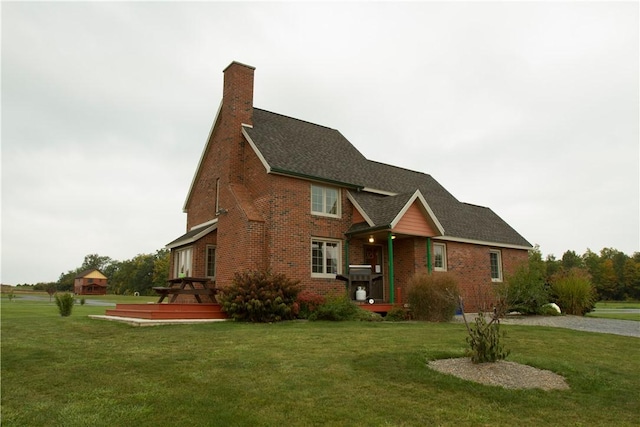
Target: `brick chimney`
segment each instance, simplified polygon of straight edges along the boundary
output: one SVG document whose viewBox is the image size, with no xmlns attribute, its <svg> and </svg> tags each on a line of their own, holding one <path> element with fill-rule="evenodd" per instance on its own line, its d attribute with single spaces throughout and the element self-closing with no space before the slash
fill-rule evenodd
<svg viewBox="0 0 640 427">
<path fill-rule="evenodd" d="M 243 179 L 244 138 L 241 132 L 242 124 L 253 125 L 253 96 L 254 74 L 255 67 L 250 66 L 234 61 L 224 69 L 224 81 L 222 107 L 223 122 L 226 129 L 225 135 L 230 139 L 225 145 L 229 148 L 229 182 L 242 183 Z"/>
</svg>

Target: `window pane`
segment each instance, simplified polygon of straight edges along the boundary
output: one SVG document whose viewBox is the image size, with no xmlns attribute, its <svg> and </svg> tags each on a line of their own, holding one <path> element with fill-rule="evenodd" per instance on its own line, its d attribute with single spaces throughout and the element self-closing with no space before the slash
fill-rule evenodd
<svg viewBox="0 0 640 427">
<path fill-rule="evenodd" d="M 337 207 L 338 197 L 338 191 L 334 189 L 326 189 L 326 213 L 333 214 L 335 214 L 334 215 L 338 213 Z"/>
<path fill-rule="evenodd" d="M 323 205 L 323 188 L 321 187 L 316 186 L 312 185 L 312 212 L 324 212 Z"/>
<path fill-rule="evenodd" d="M 491 279 L 500 279 L 500 268 L 499 266 L 500 262 L 499 257 L 499 253 L 495 252 L 490 252 Z"/>
<path fill-rule="evenodd" d="M 206 276 L 209 277 L 215 277 L 215 248 L 213 247 L 208 247 L 207 250 L 207 271 Z"/>
<path fill-rule="evenodd" d="M 434 267 L 437 268 L 444 268 L 443 255 L 443 247 L 440 245 L 434 245 Z"/>
<path fill-rule="evenodd" d="M 191 272 L 191 248 L 189 248 L 180 250 L 175 253 L 175 261 L 174 277 L 180 277 L 189 276 Z"/>
<path fill-rule="evenodd" d="M 312 244 L 312 273 L 323 273 L 323 244 L 322 242 L 317 242 L 313 241 Z"/>
<path fill-rule="evenodd" d="M 327 269 L 326 274 L 337 274 L 338 272 L 337 268 L 338 264 L 338 243 L 325 243 L 326 251 L 326 265 Z"/>
</svg>

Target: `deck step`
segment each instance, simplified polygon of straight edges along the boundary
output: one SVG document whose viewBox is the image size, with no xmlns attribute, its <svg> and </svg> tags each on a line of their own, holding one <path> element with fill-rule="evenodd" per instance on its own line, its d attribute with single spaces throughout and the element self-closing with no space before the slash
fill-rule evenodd
<svg viewBox="0 0 640 427">
<path fill-rule="evenodd" d="M 220 304 L 211 303 L 195 304 L 189 304 L 172 303 L 168 304 L 117 304 L 115 309 L 108 309 L 105 314 L 109 316 L 146 319 L 156 320 L 171 319 L 227 319 L 228 317 L 222 310 Z"/>
</svg>

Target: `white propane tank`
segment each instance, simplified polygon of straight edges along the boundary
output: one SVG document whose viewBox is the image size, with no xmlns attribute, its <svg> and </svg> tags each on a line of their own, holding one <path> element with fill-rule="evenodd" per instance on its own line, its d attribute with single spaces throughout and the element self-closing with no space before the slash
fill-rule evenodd
<svg viewBox="0 0 640 427">
<path fill-rule="evenodd" d="M 366 292 L 363 286 L 358 286 L 356 292 L 356 300 L 359 301 L 365 301 L 366 299 Z"/>
</svg>

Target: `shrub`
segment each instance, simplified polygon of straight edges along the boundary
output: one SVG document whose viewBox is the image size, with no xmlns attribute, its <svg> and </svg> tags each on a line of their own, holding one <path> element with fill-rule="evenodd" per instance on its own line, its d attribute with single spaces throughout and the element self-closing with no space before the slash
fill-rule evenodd
<svg viewBox="0 0 640 427">
<path fill-rule="evenodd" d="M 562 314 L 555 309 L 551 304 L 546 304 L 541 308 L 541 312 L 539 314 L 546 316 L 559 316 Z"/>
<path fill-rule="evenodd" d="M 577 268 L 573 268 L 569 270 L 561 272 L 553 276 L 551 280 L 552 283 L 551 288 L 555 301 L 566 314 L 583 315 L 591 311 L 595 306 L 597 299 L 597 292 L 594 285 L 591 282 L 589 274 L 584 270 Z"/>
<path fill-rule="evenodd" d="M 411 314 L 414 319 L 440 322 L 443 321 L 448 321 L 452 319 L 458 306 L 458 299 L 459 293 L 456 278 L 450 274 L 446 273 L 436 273 L 434 274 L 419 274 L 415 275 L 409 280 L 408 287 L 407 300 L 410 306 Z"/>
<path fill-rule="evenodd" d="M 489 323 L 487 323 L 484 313 L 480 312 L 475 319 L 475 328 L 468 325 L 465 317 L 465 322 L 469 335 L 466 340 L 470 346 L 470 355 L 472 363 L 496 362 L 504 359 L 509 355 L 509 351 L 503 348 L 502 341 L 505 335 L 500 333 L 498 316 L 494 315 Z"/>
<path fill-rule="evenodd" d="M 509 276 L 497 290 L 499 302 L 502 311 L 516 311 L 523 314 L 542 314 L 543 308 L 549 301 L 549 294 L 543 273 L 539 269 L 533 268 L 526 264 L 519 267 L 513 274 Z"/>
<path fill-rule="evenodd" d="M 338 297 L 328 298 L 324 304 L 318 306 L 316 310 L 309 315 L 309 320 L 315 321 L 318 320 L 341 321 L 358 320 L 365 321 L 378 320 L 382 320 L 381 316 L 363 309 L 353 303 L 346 295 Z"/>
<path fill-rule="evenodd" d="M 295 318 L 294 303 L 299 291 L 298 282 L 290 280 L 283 274 L 273 274 L 268 272 L 252 271 L 254 272 L 235 273 L 233 283 L 222 292 L 220 298 L 223 309 L 233 320 L 255 322 L 271 322 Z"/>
<path fill-rule="evenodd" d="M 394 306 L 391 310 L 389 310 L 384 318 L 385 321 L 404 321 L 410 318 L 408 311 L 402 307 L 398 306 Z"/>
<path fill-rule="evenodd" d="M 304 290 L 298 294 L 296 301 L 298 309 L 297 317 L 304 319 L 308 319 L 311 314 L 317 310 L 317 308 L 326 302 L 326 300 L 324 296 L 308 290 Z"/>
<path fill-rule="evenodd" d="M 60 315 L 64 317 L 70 316 L 71 314 L 74 303 L 74 298 L 72 294 L 68 293 L 61 294 L 55 294 L 55 302 L 58 307 Z"/>
</svg>

